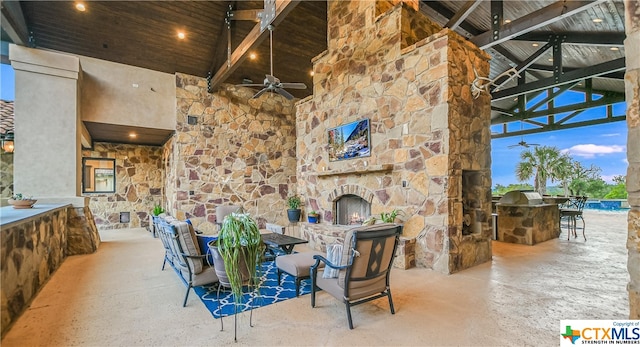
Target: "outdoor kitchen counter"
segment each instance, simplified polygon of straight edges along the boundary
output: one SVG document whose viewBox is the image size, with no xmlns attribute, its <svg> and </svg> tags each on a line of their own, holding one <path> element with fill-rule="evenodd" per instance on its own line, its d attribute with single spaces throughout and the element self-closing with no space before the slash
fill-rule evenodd
<svg viewBox="0 0 640 347">
<path fill-rule="evenodd" d="M 15 209 L 11 206 L 7 206 L 0 208 L 0 226 L 3 230 L 14 225 L 14 224 L 24 222 L 40 215 L 53 212 L 60 209 L 65 209 L 71 206 L 70 204 L 40 204 L 36 203 L 32 208 L 26 209 Z"/>
</svg>

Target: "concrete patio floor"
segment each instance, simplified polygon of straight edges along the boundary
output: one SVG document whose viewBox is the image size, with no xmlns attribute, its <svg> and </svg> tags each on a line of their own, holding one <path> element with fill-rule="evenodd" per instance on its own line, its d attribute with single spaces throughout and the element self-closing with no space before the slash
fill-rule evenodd
<svg viewBox="0 0 640 347">
<path fill-rule="evenodd" d="M 452 275 L 444 275 L 426 269 L 392 270 L 391 287 L 397 314 L 390 314 L 386 298 L 352 308 L 355 330 L 348 329 L 344 305 L 325 293 L 318 294 L 316 308 L 311 309 L 309 295 L 254 310 L 254 327 L 249 327 L 249 313 L 239 315 L 237 345 L 349 345 L 354 346 L 451 345 L 495 346 L 502 345 L 559 345 L 561 319 L 628 319 L 627 286 L 629 278 L 626 266 L 627 213 L 585 210 L 588 242 L 580 237 L 566 241 L 566 230 L 556 239 L 533 246 L 526 246 L 494 242 L 493 261 Z M 144 228 L 101 231 L 102 244 L 95 254 L 69 257 L 1 341 L 3 347 L 20 346 L 208 346 L 233 345 L 233 317 L 225 318 L 225 330 L 220 332 L 220 322 L 212 317 L 195 294 L 191 293 L 186 308 L 181 306 L 185 288 L 171 268 L 161 271 L 163 248 L 159 239 L 154 239 Z"/>
</svg>

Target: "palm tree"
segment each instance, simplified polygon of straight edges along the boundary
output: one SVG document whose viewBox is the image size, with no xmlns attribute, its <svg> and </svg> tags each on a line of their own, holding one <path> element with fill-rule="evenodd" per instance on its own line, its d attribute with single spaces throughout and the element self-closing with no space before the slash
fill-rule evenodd
<svg viewBox="0 0 640 347">
<path fill-rule="evenodd" d="M 569 166 L 568 156 L 562 155 L 559 149 L 555 147 L 545 146 L 536 146 L 533 151 L 529 150 L 521 152 L 521 162 L 517 164 L 516 171 L 517 178 L 521 181 L 525 181 L 534 176 L 534 189 L 542 195 L 546 193 L 546 183 L 548 178 L 553 181 L 558 180 L 567 164 Z"/>
</svg>

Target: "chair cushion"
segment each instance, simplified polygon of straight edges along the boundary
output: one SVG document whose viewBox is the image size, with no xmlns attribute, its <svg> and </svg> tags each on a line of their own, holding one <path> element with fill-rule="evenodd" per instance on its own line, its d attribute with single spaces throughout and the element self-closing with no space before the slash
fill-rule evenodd
<svg viewBox="0 0 640 347">
<path fill-rule="evenodd" d="M 175 221 L 171 223 L 176 229 L 179 237 L 178 238 L 182 248 L 185 253 L 191 256 L 201 256 L 200 250 L 197 243 L 197 240 L 194 229 L 187 223 L 182 221 Z M 202 270 L 203 265 L 201 260 L 197 259 L 187 258 L 187 262 L 191 268 L 192 272 L 195 274 L 199 274 Z"/>
<path fill-rule="evenodd" d="M 310 273 L 310 268 L 315 262 L 314 255 L 323 255 L 323 253 L 315 251 L 305 252 L 284 255 L 276 257 L 276 266 L 281 270 L 295 277 L 309 277 Z"/>
<path fill-rule="evenodd" d="M 199 286 L 213 283 L 218 282 L 218 278 L 214 269 L 212 266 L 204 266 L 203 270 L 192 278 L 192 286 Z"/>
</svg>

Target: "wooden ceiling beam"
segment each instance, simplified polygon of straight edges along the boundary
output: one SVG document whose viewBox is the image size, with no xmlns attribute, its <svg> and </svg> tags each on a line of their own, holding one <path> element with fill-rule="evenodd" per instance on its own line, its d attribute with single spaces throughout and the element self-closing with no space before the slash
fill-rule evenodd
<svg viewBox="0 0 640 347">
<path fill-rule="evenodd" d="M 471 41 L 482 49 L 486 49 L 532 31 L 568 17 L 604 2 L 608 0 L 596 0 L 594 1 L 559 1 L 511 22 L 503 25 L 497 34 L 490 30 L 472 38 Z"/>
<path fill-rule="evenodd" d="M 537 31 L 527 33 L 514 38 L 511 40 L 520 41 L 547 42 L 556 36 L 560 37 L 563 44 L 586 45 L 613 46 L 624 46 L 625 32 L 616 33 L 618 32 L 568 32 L 556 33 L 549 31 Z"/>
<path fill-rule="evenodd" d="M 263 28 L 267 27 L 261 22 L 256 24 L 244 39 L 233 52 L 228 63 L 223 65 L 211 78 L 209 82 L 209 92 L 211 92 L 219 87 L 239 66 L 247 58 L 247 52 L 258 47 L 268 36 L 268 31 Z M 276 1 L 274 18 L 270 20 L 269 24 L 276 26 L 283 21 L 286 16 L 299 4 L 300 0 L 274 0 Z"/>
<path fill-rule="evenodd" d="M 29 44 L 29 32 L 19 1 L 2 1 L 1 6 L 1 27 L 7 34 L 13 43 L 16 44 L 26 46 Z"/>
<path fill-rule="evenodd" d="M 455 30 L 482 2 L 478 0 L 468 0 L 462 7 L 444 26 L 447 27 L 451 29 L 451 30 Z"/>
</svg>

